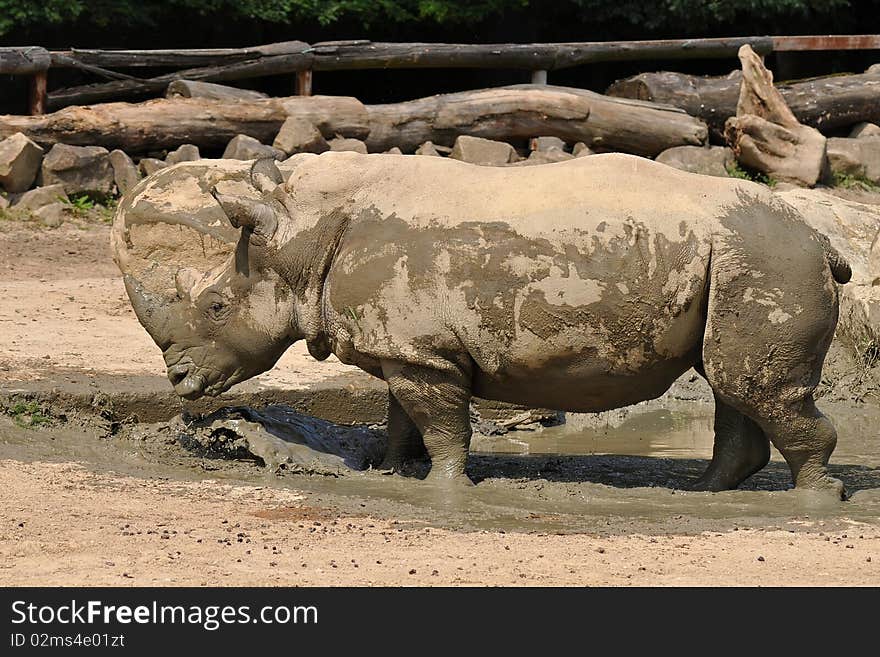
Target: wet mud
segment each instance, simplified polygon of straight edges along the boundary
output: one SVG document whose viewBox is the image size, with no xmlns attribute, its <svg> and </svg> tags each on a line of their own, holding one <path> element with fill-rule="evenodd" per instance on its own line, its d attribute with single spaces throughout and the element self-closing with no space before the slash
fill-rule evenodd
<svg viewBox="0 0 880 657">
<path fill-rule="evenodd" d="M 876 430 L 880 409 L 836 403 L 824 407 L 837 424 L 841 439 L 831 462 L 831 473 L 845 482 L 851 499 L 840 503 L 820 493 L 791 490 L 790 470 L 775 451 L 771 463 L 738 490 L 720 493 L 690 492 L 684 489 L 705 470 L 712 447 L 712 406 L 701 402 L 676 403 L 662 409 L 652 408 L 615 416 L 569 416 L 566 425 L 474 438 L 467 472 L 478 485 L 472 488 L 437 489 L 419 479 L 425 472 L 416 465 L 408 476 L 371 470 L 384 446 L 384 430 L 376 425 L 356 427 L 336 425 L 279 407 L 229 409 L 200 420 L 180 418 L 171 422 L 127 426 L 111 437 L 98 437 L 85 425 L 73 421 L 38 430 L 22 428 L 7 418 L 0 419 L 0 458 L 24 461 L 78 461 L 90 469 L 125 476 L 192 481 L 207 479 L 296 490 L 305 494 L 309 505 L 338 514 L 392 519 L 404 526 L 430 526 L 469 531 L 483 530 L 548 533 L 656 534 L 725 531 L 739 527 L 810 526 L 819 521 L 831 526 L 856 522 L 880 525 L 880 452 Z"/>
</svg>

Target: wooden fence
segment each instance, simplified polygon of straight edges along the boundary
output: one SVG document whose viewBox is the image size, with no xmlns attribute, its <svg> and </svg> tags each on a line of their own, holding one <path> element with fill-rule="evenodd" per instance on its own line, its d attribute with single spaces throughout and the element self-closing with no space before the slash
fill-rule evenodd
<svg viewBox="0 0 880 657">
<path fill-rule="evenodd" d="M 880 35 L 764 36 L 693 39 L 525 44 L 384 43 L 365 41 L 340 41 L 311 44 L 294 41 L 237 49 L 162 50 L 84 50 L 48 51 L 39 47 L 0 48 L 0 74 L 31 75 L 29 109 L 31 114 L 40 114 L 66 106 L 88 104 L 153 93 L 163 93 L 169 83 L 179 79 L 221 82 L 273 75 L 296 74 L 298 95 L 311 95 L 313 71 L 403 68 L 483 68 L 531 70 L 533 82 L 546 82 L 547 71 L 600 62 L 660 59 L 734 58 L 741 45 L 748 44 L 761 55 L 777 52 L 795 51 L 880 49 Z M 47 73 L 52 68 L 76 68 L 103 78 L 105 82 L 67 88 L 47 93 Z M 146 67 L 176 69 L 161 76 L 145 78 L 113 69 L 135 70 Z"/>
</svg>

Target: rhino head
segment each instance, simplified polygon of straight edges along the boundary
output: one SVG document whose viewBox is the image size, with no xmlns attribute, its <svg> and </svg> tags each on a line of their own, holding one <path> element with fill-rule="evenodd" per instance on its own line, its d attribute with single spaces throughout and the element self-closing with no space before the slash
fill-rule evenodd
<svg viewBox="0 0 880 657">
<path fill-rule="evenodd" d="M 214 396 L 226 391 L 233 385 L 270 369 L 296 338 L 294 308 L 289 288 L 271 268 L 268 247 L 277 226 L 276 213 L 279 205 L 270 202 L 224 196 L 215 189 L 211 192 L 234 227 L 242 229 L 234 254 L 227 261 L 206 272 L 182 267 L 175 276 L 176 298 L 170 298 L 149 293 L 131 276 L 125 275 L 125 286 L 137 316 L 163 353 L 169 379 L 178 395 L 191 400 L 205 395 Z M 268 198 L 268 191 L 282 180 L 276 167 L 261 164 L 251 169 L 251 182 Z"/>
</svg>

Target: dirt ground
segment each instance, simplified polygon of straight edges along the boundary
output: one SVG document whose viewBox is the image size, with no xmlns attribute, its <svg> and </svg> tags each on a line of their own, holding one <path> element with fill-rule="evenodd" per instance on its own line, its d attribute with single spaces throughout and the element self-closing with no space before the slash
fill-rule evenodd
<svg viewBox="0 0 880 657">
<path fill-rule="evenodd" d="M 276 478 L 249 465 L 221 466 L 182 455 L 169 458 L 131 439 L 92 435 L 85 424 L 26 429 L 0 414 L 0 585 L 700 585 L 880 585 L 880 448 L 868 440 L 842 452 L 843 471 L 859 484 L 852 503 L 819 503 L 782 490 L 787 473 L 777 459 L 754 490 L 719 494 L 680 493 L 641 477 L 619 484 L 625 470 L 653 464 L 652 478 L 667 467 L 666 460 L 589 460 L 586 485 L 567 471 L 560 482 L 526 459 L 509 473 L 480 483 L 477 497 L 447 505 L 412 484 L 367 477 L 363 482 Z M 37 382 L 103 386 L 107 373 L 124 382 L 147 380 L 165 386 L 162 356 L 133 316 L 109 253 L 107 225 L 79 218 L 55 230 L 0 220 L 0 390 L 28 390 Z M 351 370 L 337 362 L 316 363 L 297 346 L 259 383 L 268 387 L 302 385 L 304 380 L 332 379 Z M 841 407 L 861 419 L 863 431 L 870 434 L 880 416 L 874 407 Z M 704 444 L 696 461 L 675 461 L 679 477 L 704 466 Z M 555 512 L 571 501 L 570 517 L 583 508 L 590 517 L 582 526 Z M 493 513 L 510 513 L 509 508 L 522 510 L 522 521 L 494 521 Z M 470 508 L 480 506 L 481 523 L 466 522 Z M 483 458 L 475 466 L 491 471 L 494 462 Z"/>
</svg>

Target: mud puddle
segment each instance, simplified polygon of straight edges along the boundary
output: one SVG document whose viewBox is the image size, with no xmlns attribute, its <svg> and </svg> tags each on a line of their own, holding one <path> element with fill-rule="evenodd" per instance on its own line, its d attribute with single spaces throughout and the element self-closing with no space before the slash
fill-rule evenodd
<svg viewBox="0 0 880 657">
<path fill-rule="evenodd" d="M 404 525 L 426 525 L 466 530 L 494 530 L 551 533 L 587 532 L 605 534 L 725 531 L 738 527 L 783 526 L 789 529 L 861 522 L 880 525 L 880 409 L 846 406 L 827 409 L 842 436 L 832 460 L 832 474 L 844 480 L 852 499 L 842 504 L 818 494 L 790 490 L 790 471 L 775 451 L 771 463 L 740 490 L 714 494 L 682 491 L 705 469 L 712 447 L 711 405 L 683 404 L 670 409 L 644 411 L 597 422 L 594 418 L 573 418 L 567 425 L 475 439 L 468 472 L 479 485 L 468 489 L 440 490 L 413 477 L 382 474 L 371 470 L 323 475 L 309 475 L 265 467 L 258 458 L 226 459 L 188 449 L 172 429 L 141 426 L 127 435 L 104 439 L 72 425 L 36 430 L 20 428 L 7 418 L 0 418 L 0 458 L 27 461 L 77 461 L 94 470 L 118 474 L 121 488 L 127 476 L 182 480 L 210 480 L 293 489 L 306 494 L 308 504 L 341 514 L 391 518 Z"/>
</svg>

